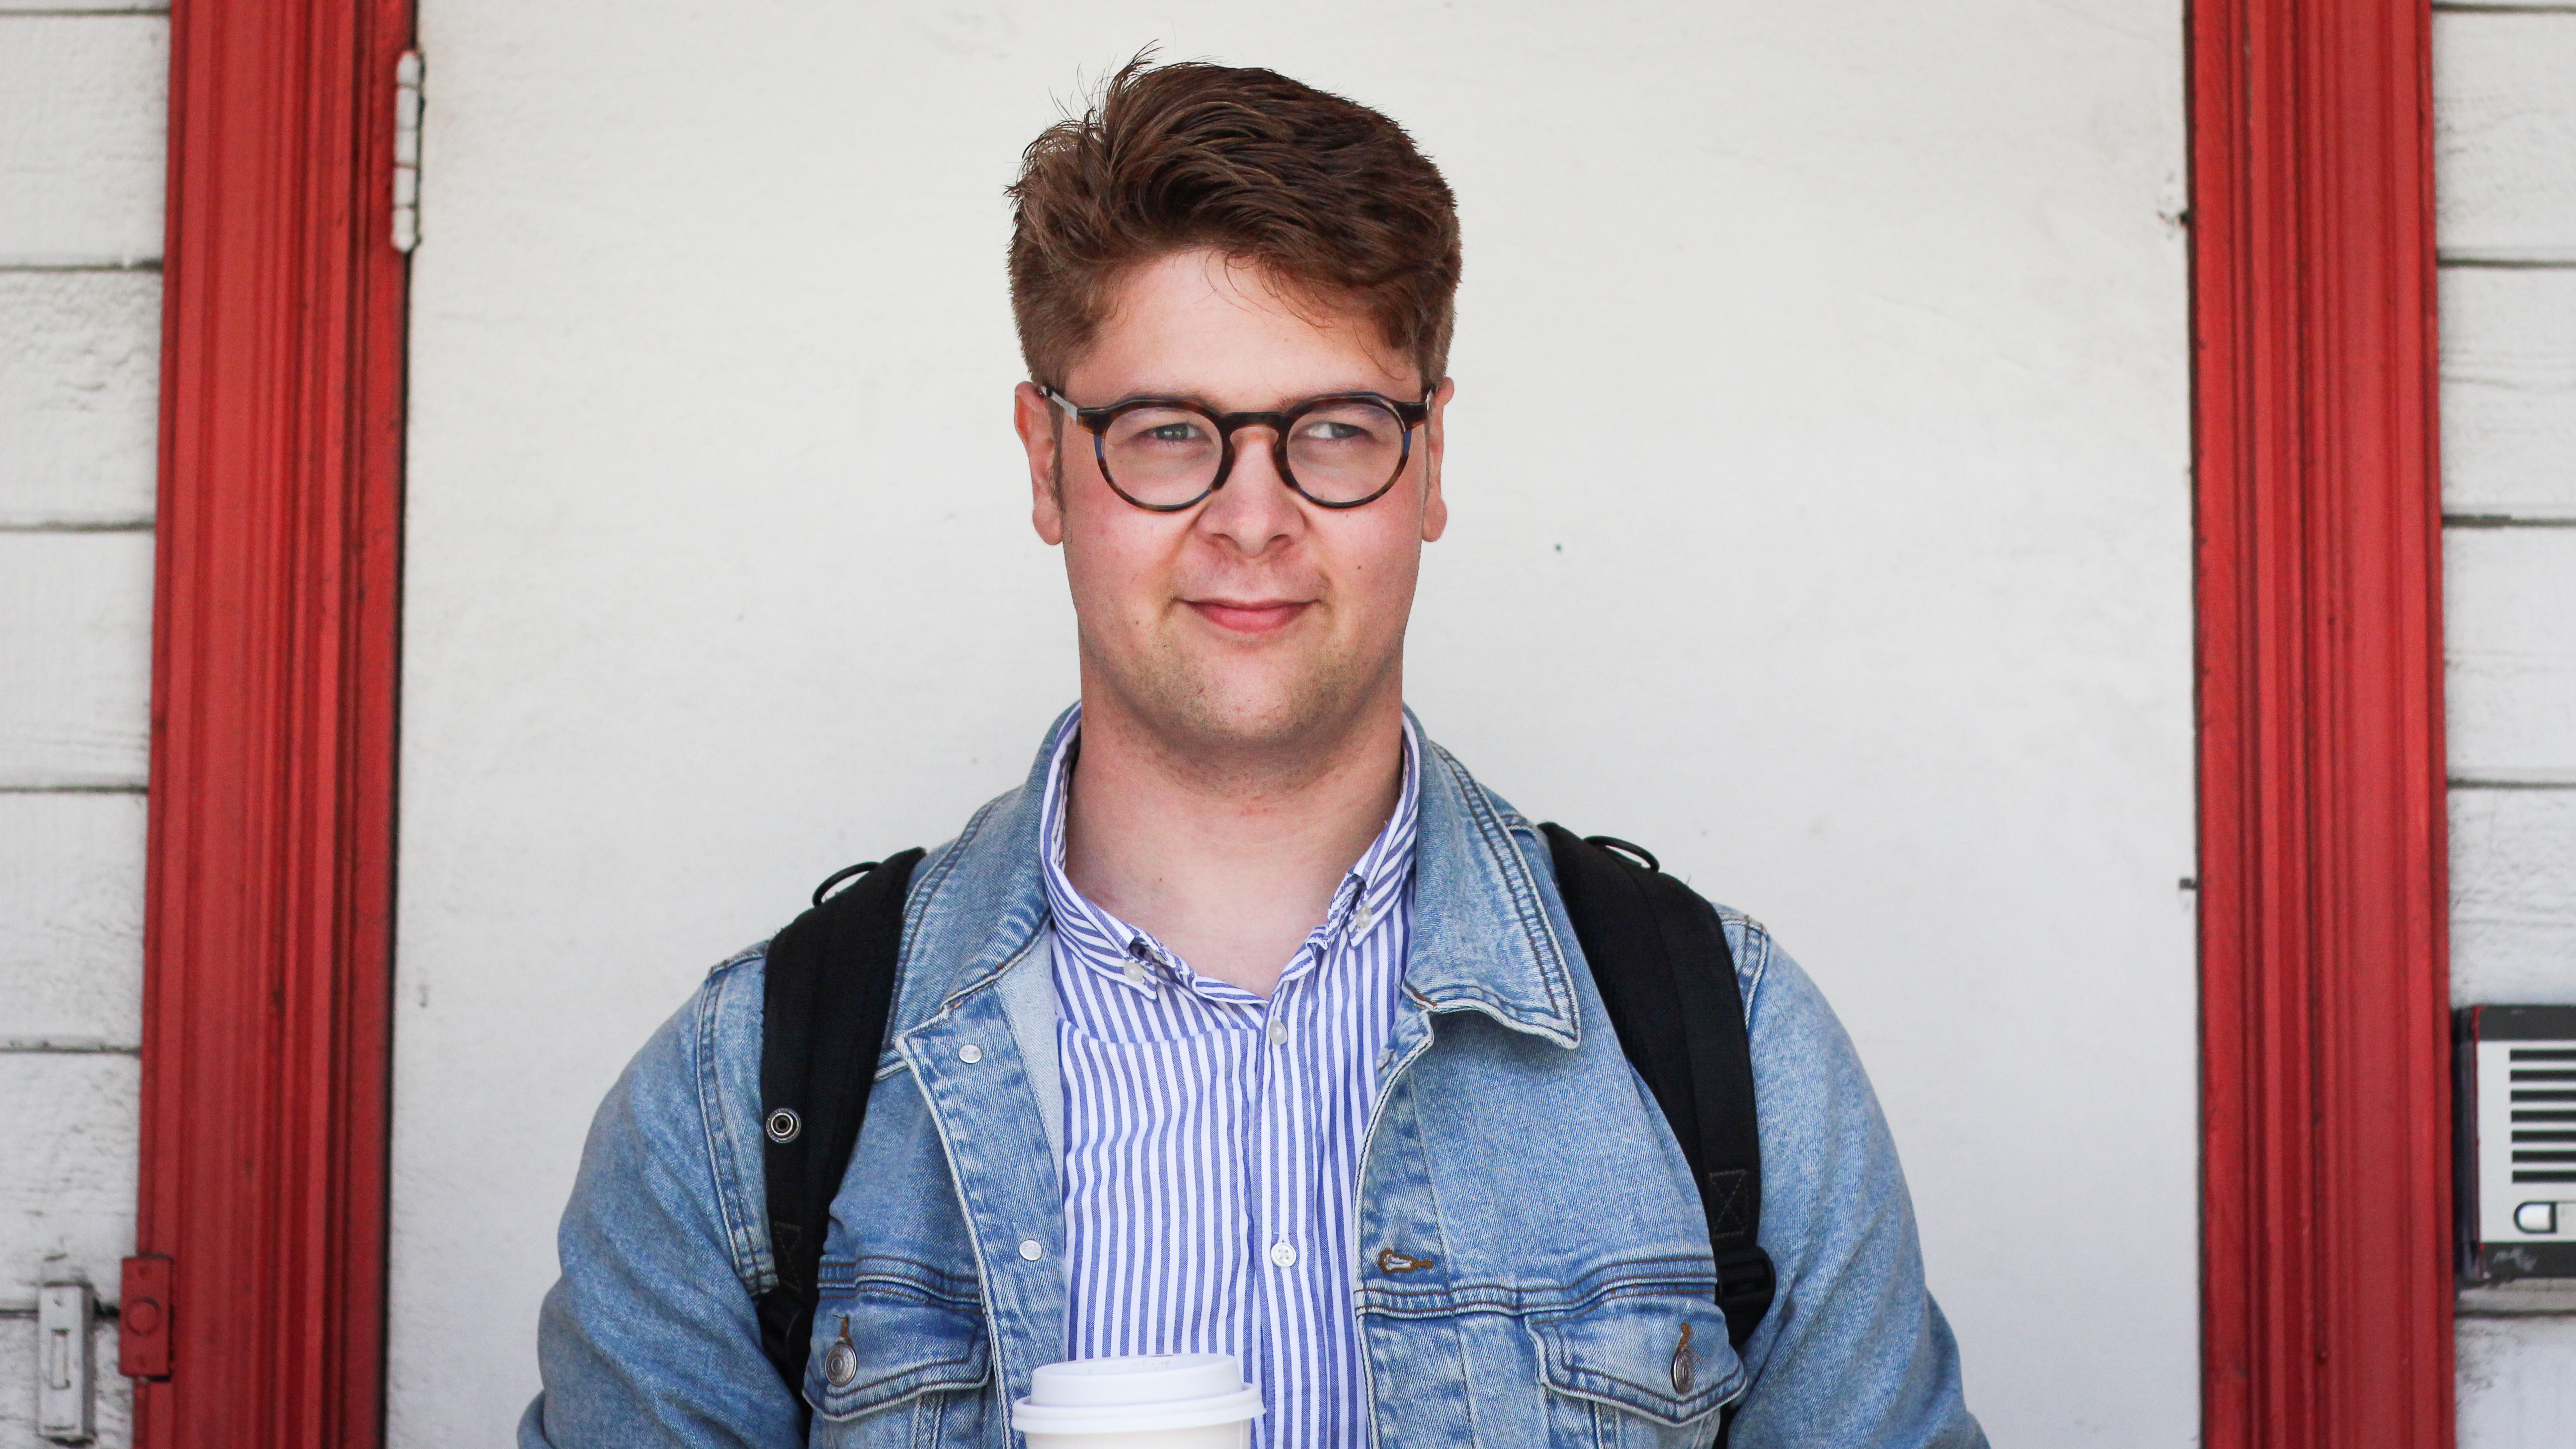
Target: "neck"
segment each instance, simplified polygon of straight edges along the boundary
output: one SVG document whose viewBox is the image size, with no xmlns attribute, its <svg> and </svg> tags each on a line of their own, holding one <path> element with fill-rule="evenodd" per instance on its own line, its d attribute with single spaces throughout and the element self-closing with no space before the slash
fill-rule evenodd
<svg viewBox="0 0 2576 1449">
<path fill-rule="evenodd" d="M 1401 689 L 1394 681 L 1346 720 L 1294 742 L 1217 748 L 1164 738 L 1086 678 L 1081 744 L 1070 784 L 1066 821 L 1066 873 L 1088 899 L 1152 934 L 1200 974 L 1267 996 L 1305 938 L 1322 921 L 1341 882 L 1388 820 L 1401 790 L 1403 761 Z"/>
</svg>

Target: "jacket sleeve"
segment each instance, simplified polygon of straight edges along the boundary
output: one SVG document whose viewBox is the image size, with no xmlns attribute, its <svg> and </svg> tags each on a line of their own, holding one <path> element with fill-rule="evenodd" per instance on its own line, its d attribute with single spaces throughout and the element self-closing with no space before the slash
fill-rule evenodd
<svg viewBox="0 0 2576 1449">
<path fill-rule="evenodd" d="M 1728 921 L 1747 989 L 1764 1180 L 1760 1240 L 1773 1258 L 1779 1286 L 1772 1308 L 1745 1347 L 1752 1380 L 1731 1432 L 1733 1449 L 1828 1445 L 1893 1449 L 1983 1449 L 1986 1437 L 1964 1404 L 1956 1341 L 1927 1287 L 1910 1199 L 1886 1121 L 1847 1034 L 1811 980 L 1757 925 Z"/>
<path fill-rule="evenodd" d="M 742 992 L 757 1003 L 760 977 L 755 956 L 720 968 L 688 1005 L 663 1026 L 635 1057 L 597 1111 L 558 1235 L 561 1276 L 544 1301 L 537 1338 L 543 1389 L 520 1421 L 519 1449 L 659 1449 L 791 1449 L 805 1442 L 795 1403 L 763 1352 L 745 1269 L 767 1265 L 758 1180 L 742 1181 L 741 1124 L 725 1121 L 716 1044 L 744 1027 L 717 1018 L 742 1015 Z"/>
</svg>

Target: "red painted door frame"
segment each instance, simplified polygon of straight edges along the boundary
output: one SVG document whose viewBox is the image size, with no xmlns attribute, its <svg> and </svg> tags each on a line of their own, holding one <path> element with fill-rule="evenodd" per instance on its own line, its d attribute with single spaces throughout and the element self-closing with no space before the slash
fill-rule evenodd
<svg viewBox="0 0 2576 1449">
<path fill-rule="evenodd" d="M 410 0 L 175 0 L 173 8 L 137 1251 L 170 1259 L 165 1380 L 137 1382 L 136 1441 L 153 1449 L 298 1449 L 381 1441 L 405 263 L 388 238 L 395 67 L 411 36 Z"/>
<path fill-rule="evenodd" d="M 2451 1293 L 2446 1258 L 2446 965 L 2428 11 L 2424 0 L 2190 0 L 2203 957 L 2205 1441 L 2214 1449 L 2448 1445 L 2451 1435 Z M 170 1378 L 138 1385 L 138 1442 L 150 1446 L 367 1446 L 381 1441 L 405 264 L 388 237 L 394 64 L 411 39 L 410 0 L 175 0 L 145 1014 L 140 1251 L 173 1259 Z"/>
<path fill-rule="evenodd" d="M 2452 1442 L 2452 1287 L 2448 1256 L 2447 958 L 2429 8 L 2425 0 L 2192 0 L 2190 41 L 2193 186 L 2204 1119 L 2204 1442 L 2212 1449 L 2368 1449 Z"/>
</svg>

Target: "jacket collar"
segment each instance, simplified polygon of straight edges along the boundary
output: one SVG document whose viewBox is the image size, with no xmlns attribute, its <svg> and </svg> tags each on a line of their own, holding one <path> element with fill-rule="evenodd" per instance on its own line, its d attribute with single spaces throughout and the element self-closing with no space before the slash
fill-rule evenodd
<svg viewBox="0 0 2576 1449">
<path fill-rule="evenodd" d="M 1506 1026 L 1573 1048 L 1579 1041 L 1578 1019 L 1553 878 L 1533 865 L 1532 852 L 1544 859 L 1545 845 L 1526 819 L 1475 781 L 1454 755 L 1426 739 L 1416 850 L 1415 921 L 1404 981 L 1407 992 L 1429 1010 L 1478 1010 Z"/>
<path fill-rule="evenodd" d="M 1413 721 L 1422 749 L 1416 834 L 1414 925 L 1404 981 L 1408 996 L 1427 1011 L 1474 1010 L 1510 1028 L 1573 1047 L 1580 1034 L 1554 881 L 1537 864 L 1546 848 L 1527 821 L 1474 780 L 1454 756 L 1431 741 Z M 1075 712 L 1068 709 L 1050 728 L 1021 787 L 984 805 L 956 840 L 935 854 L 918 873 L 909 894 L 901 973 L 888 1037 L 912 1030 L 1031 958 L 1044 970 L 1045 953 L 1029 949 L 1049 920 L 1041 853 L 1041 827 L 1050 761 Z"/>
</svg>

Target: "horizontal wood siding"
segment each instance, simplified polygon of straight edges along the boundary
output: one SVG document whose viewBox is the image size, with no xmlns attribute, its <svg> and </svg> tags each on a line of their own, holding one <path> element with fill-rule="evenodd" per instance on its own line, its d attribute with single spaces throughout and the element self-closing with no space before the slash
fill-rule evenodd
<svg viewBox="0 0 2576 1449">
<path fill-rule="evenodd" d="M 2450 515 L 2576 521 L 2576 268 L 2503 268 L 2452 266 L 2441 277 L 2444 507 Z M 2576 91 L 2576 72 L 2567 81 Z"/>
<path fill-rule="evenodd" d="M 2437 239 L 2442 268 L 2442 379 L 2452 978 L 2453 1002 L 2576 1002 L 2576 10 L 2564 3 L 2513 5 L 2482 1 L 2437 12 L 2434 31 Z M 2499 1313 L 2498 1295 L 2472 1292 L 2462 1298 L 2457 1333 L 2458 1444 L 2464 1449 L 2561 1449 L 2576 1441 L 2576 1317 Z"/>
<path fill-rule="evenodd" d="M 159 6 L 96 0 L 0 0 L 0 1445 L 34 1444 L 37 1285 L 55 1274 L 86 1276 L 113 1306 L 120 1258 L 133 1251 L 137 1181 L 141 952 L 158 411 L 169 21 Z M 116 1370 L 113 1318 L 93 1332 L 98 1445 L 116 1449 L 131 1443 L 131 1392 Z"/>
<path fill-rule="evenodd" d="M 154 507 L 161 278 L 154 271 L 0 271 L 0 527 L 130 527 L 148 525 Z"/>
<path fill-rule="evenodd" d="M 2567 1371 L 2576 1361 L 2576 1317 L 2557 1316 L 2492 1319 L 2463 1318 L 2460 1325 L 2458 1359 L 2462 1387 L 2458 1444 L 2467 1449 L 2567 1449 L 2569 1425 L 2576 1425 L 2576 1374 Z"/>
<path fill-rule="evenodd" d="M 139 793 L 0 793 L 0 1046 L 27 1050 L 33 1042 L 134 1047 L 139 1039 L 145 804 Z"/>
<path fill-rule="evenodd" d="M 2437 243 L 2447 260 L 2576 260 L 2576 11 L 2538 11 L 2520 14 L 2463 11 L 2439 14 L 2435 26 Z"/>
<path fill-rule="evenodd" d="M 0 265 L 94 266 L 143 264 L 157 260 L 162 252 L 169 22 L 159 15 L 0 14 L 0 148 Z"/>
<path fill-rule="evenodd" d="M 2454 1000 L 2460 1003 L 2565 1001 L 2571 964 L 2576 962 L 2576 789 L 2454 788 L 2450 800 Z"/>
<path fill-rule="evenodd" d="M 2447 652 L 2450 714 L 2449 758 L 2453 779 L 2479 783 L 2576 783 L 2576 528 L 2452 527 L 2446 530 L 2446 608 L 2451 627 Z"/>
<path fill-rule="evenodd" d="M 131 1250 L 136 1187 L 136 1131 L 139 1066 L 134 1056 L 119 1054 L 0 1054 L 0 1131 L 0 1252 L 0 1262 L 9 1266 L 1 1293 L 14 1307 L 31 1304 L 45 1257 L 59 1254 L 73 1267 L 86 1269 L 112 1299 L 117 1282 L 116 1264 Z"/>
<path fill-rule="evenodd" d="M 152 539 L 147 533 L 54 534 L 0 531 L 0 788 L 141 788 L 146 782 L 149 715 Z"/>
</svg>

